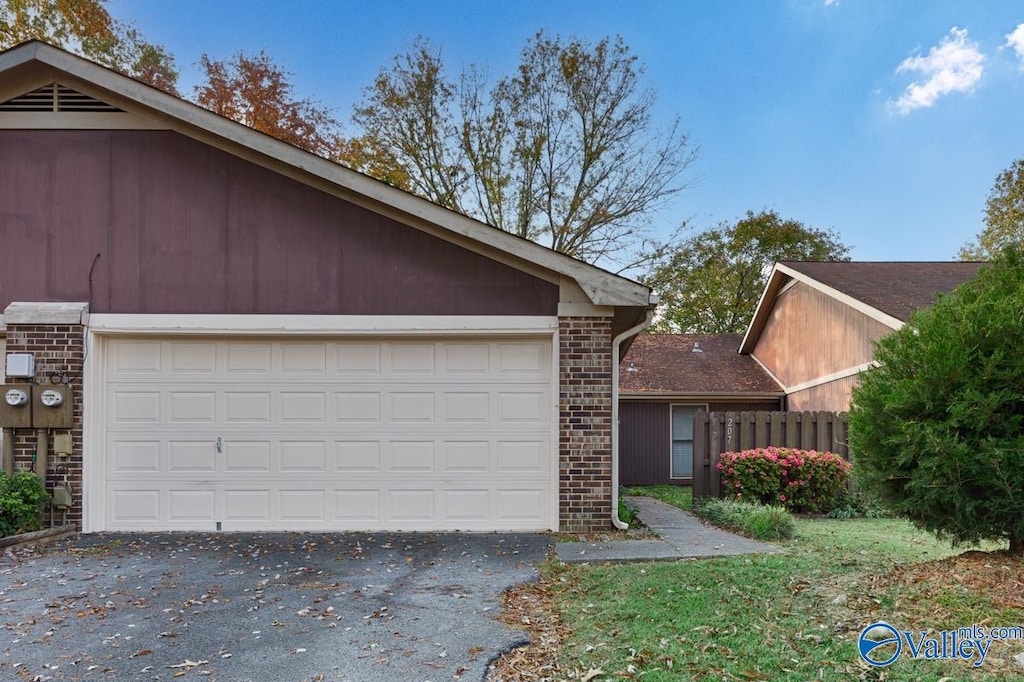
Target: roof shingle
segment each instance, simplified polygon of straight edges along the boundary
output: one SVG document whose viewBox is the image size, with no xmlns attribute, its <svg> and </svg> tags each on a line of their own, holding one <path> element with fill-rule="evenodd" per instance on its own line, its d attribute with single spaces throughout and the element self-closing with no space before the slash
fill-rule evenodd
<svg viewBox="0 0 1024 682">
<path fill-rule="evenodd" d="M 913 312 L 933 305 L 940 294 L 947 293 L 975 276 L 984 263 L 970 262 L 799 262 L 788 261 L 780 263 L 904 322 L 908 321 Z"/>
<path fill-rule="evenodd" d="M 782 389 L 752 357 L 738 354 L 741 334 L 645 334 L 637 336 L 620 365 L 620 391 L 635 393 L 700 393 L 704 394 L 765 393 L 782 394 Z"/>
</svg>

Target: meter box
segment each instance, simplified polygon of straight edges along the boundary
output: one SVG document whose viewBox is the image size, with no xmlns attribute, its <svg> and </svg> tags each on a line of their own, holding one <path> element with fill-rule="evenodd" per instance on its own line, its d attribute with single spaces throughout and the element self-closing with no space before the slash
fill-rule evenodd
<svg viewBox="0 0 1024 682">
<path fill-rule="evenodd" d="M 33 378 L 35 369 L 34 356 L 29 353 L 11 353 L 6 356 L 6 366 L 5 370 L 8 377 L 23 379 L 29 379 Z"/>
<path fill-rule="evenodd" d="M 30 384 L 8 384 L 0 386 L 0 427 L 9 428 L 27 428 L 32 426 L 32 392 L 35 387 Z"/>
<path fill-rule="evenodd" d="M 73 420 L 73 397 L 71 387 L 65 385 L 33 386 L 32 424 L 33 428 L 71 428 Z"/>
</svg>

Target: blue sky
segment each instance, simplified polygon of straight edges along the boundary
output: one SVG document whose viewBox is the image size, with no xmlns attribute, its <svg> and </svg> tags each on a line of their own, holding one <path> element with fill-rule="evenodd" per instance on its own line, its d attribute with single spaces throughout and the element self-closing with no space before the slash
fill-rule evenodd
<svg viewBox="0 0 1024 682">
<path fill-rule="evenodd" d="M 135 22 L 148 39 L 165 45 L 177 58 L 184 93 L 201 79 L 196 65 L 200 54 L 226 59 L 239 49 L 249 53 L 262 49 L 292 73 L 298 95 L 315 97 L 344 121 L 377 71 L 421 33 L 440 46 L 449 68 L 482 63 L 496 76 L 512 69 L 526 40 L 537 31 L 596 40 L 606 35 L 619 35 L 646 66 L 649 83 L 659 94 L 656 114 L 666 126 L 675 114 L 700 150 L 686 190 L 657 216 L 652 227 L 664 236 L 684 221 L 699 229 L 766 207 L 815 227 L 836 229 L 858 260 L 948 260 L 982 228 L 984 203 L 997 173 L 1024 154 L 1024 27 L 1024 4 L 1018 0 L 902 1 L 888 0 L 666 1 L 550 0 L 290 1 L 246 0 L 110 0 L 112 15 Z"/>
</svg>

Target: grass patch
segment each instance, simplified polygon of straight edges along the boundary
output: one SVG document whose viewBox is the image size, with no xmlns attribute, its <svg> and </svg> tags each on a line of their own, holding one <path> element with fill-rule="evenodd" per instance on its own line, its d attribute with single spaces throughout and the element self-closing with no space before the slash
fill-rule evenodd
<svg viewBox="0 0 1024 682">
<path fill-rule="evenodd" d="M 994 643 L 984 666 L 976 670 L 963 663 L 917 661 L 906 655 L 885 670 L 871 669 L 860 661 L 855 645 L 862 627 L 881 618 L 899 627 L 937 630 L 985 621 L 992 626 L 1024 623 L 1024 598 L 1019 597 L 1019 577 L 1024 571 L 1020 558 L 971 551 L 963 555 L 899 519 L 797 519 L 795 539 L 782 543 L 785 553 L 674 562 L 588 566 L 547 564 L 542 587 L 562 623 L 572 624 L 561 640 L 556 662 L 531 676 L 522 674 L 515 679 L 581 679 L 596 671 L 591 680 L 642 679 L 657 682 L 675 680 L 890 680 L 894 682 L 953 680 L 989 681 L 1020 678 L 1011 657 L 1024 648 L 1022 642 Z"/>
<path fill-rule="evenodd" d="M 637 509 L 620 496 L 618 502 L 618 518 L 631 527 L 637 524 Z"/>
<path fill-rule="evenodd" d="M 694 509 L 696 513 L 711 524 L 724 528 L 738 531 L 753 538 L 761 540 L 781 540 L 793 538 L 795 530 L 794 519 L 790 513 L 782 508 L 755 503 L 709 497 L 699 501 Z"/>
<path fill-rule="evenodd" d="M 622 493 L 627 495 L 651 497 L 685 510 L 693 510 L 692 486 L 677 485 L 654 485 L 652 486 L 639 486 L 624 488 Z"/>
</svg>

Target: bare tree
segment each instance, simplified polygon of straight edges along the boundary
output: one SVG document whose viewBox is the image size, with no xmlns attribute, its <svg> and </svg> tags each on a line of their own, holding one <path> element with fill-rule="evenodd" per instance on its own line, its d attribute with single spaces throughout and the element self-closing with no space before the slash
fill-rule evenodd
<svg viewBox="0 0 1024 682">
<path fill-rule="evenodd" d="M 524 47 L 516 74 L 501 78 L 490 88 L 483 70 L 471 66 L 454 79 L 446 73 L 440 52 L 422 37 L 380 73 L 355 110 L 354 119 L 387 157 L 404 170 L 411 191 L 500 228 L 590 262 L 619 263 L 642 242 L 652 212 L 685 187 L 682 177 L 696 154 L 675 120 L 666 131 L 656 131 L 651 119 L 657 96 L 644 83 L 644 70 L 620 38 L 605 38 L 594 44 L 575 38 L 565 41 L 538 32 Z"/>
</svg>

